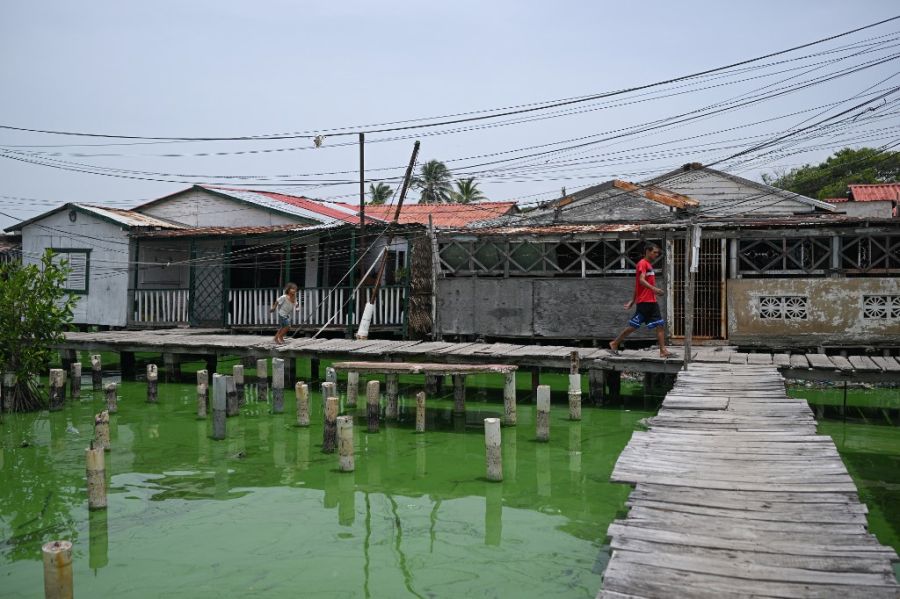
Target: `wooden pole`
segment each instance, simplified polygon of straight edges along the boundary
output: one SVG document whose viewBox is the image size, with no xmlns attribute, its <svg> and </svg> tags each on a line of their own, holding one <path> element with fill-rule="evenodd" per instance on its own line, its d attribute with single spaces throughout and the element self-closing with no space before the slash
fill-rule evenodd
<svg viewBox="0 0 900 599">
<path fill-rule="evenodd" d="M 339 416 L 336 420 L 338 442 L 339 464 L 339 469 L 343 472 L 353 472 L 355 467 L 354 460 L 353 427 L 353 416 Z"/>
<path fill-rule="evenodd" d="M 326 367 L 326 373 L 325 377 L 327 382 L 337 384 L 337 375 L 336 370 L 332 367 Z"/>
<path fill-rule="evenodd" d="M 197 384 L 197 418 L 205 419 L 207 416 L 208 383 L 202 382 Z"/>
<path fill-rule="evenodd" d="M 106 384 L 105 390 L 107 410 L 110 414 L 117 413 L 117 383 L 114 382 Z"/>
<path fill-rule="evenodd" d="M 338 395 L 335 383 L 327 382 L 321 383 L 322 403 L 323 413 L 327 402 L 327 398 L 332 396 L 337 397 Z"/>
<path fill-rule="evenodd" d="M 323 440 L 322 453 L 334 453 L 336 440 L 336 421 L 338 409 L 338 397 L 331 396 L 326 399 L 323 433 Z"/>
<path fill-rule="evenodd" d="M 500 422 L 500 418 L 485 418 L 484 423 L 485 446 L 486 462 L 486 471 L 488 481 L 503 481 L 502 468 L 501 437 Z"/>
<path fill-rule="evenodd" d="M 224 375 L 225 382 L 226 404 L 226 417 L 230 417 L 239 415 L 240 407 L 233 375 Z"/>
<path fill-rule="evenodd" d="M 507 426 L 516 426 L 517 422 L 516 377 L 515 371 L 505 373 L 504 392 L 503 391 L 504 404 L 504 424 Z"/>
<path fill-rule="evenodd" d="M 64 540 L 59 540 L 46 543 L 42 547 L 45 599 L 72 599 L 74 595 L 73 588 L 72 543 Z"/>
<path fill-rule="evenodd" d="M 102 366 L 101 355 L 95 354 L 90 357 L 92 369 L 92 387 L 93 391 L 100 391 L 102 388 Z"/>
<path fill-rule="evenodd" d="M 416 396 L 416 419 L 415 430 L 417 433 L 421 433 L 425 432 L 426 420 L 426 411 L 425 406 L 426 396 L 425 392 L 419 392 Z"/>
<path fill-rule="evenodd" d="M 257 401 L 267 402 L 268 398 L 268 364 L 266 358 L 257 359 L 256 373 L 257 371 Z"/>
<path fill-rule="evenodd" d="M 379 415 L 380 381 L 374 380 L 367 383 L 367 417 L 368 433 L 379 433 Z"/>
<path fill-rule="evenodd" d="M 453 411 L 456 413 L 465 413 L 466 379 L 464 374 L 456 374 L 452 376 L 453 382 L 454 406 Z"/>
<path fill-rule="evenodd" d="M 356 407 L 358 398 L 359 378 L 359 372 L 347 372 L 347 382 L 346 407 Z"/>
<path fill-rule="evenodd" d="M 387 398 L 386 411 L 386 420 L 396 420 L 398 416 L 399 375 L 395 373 L 386 374 L 386 394 Z"/>
<path fill-rule="evenodd" d="M 296 425 L 300 427 L 308 427 L 310 423 L 309 410 L 309 395 L 308 386 L 302 382 L 297 382 L 295 385 L 296 409 L 297 420 Z"/>
<path fill-rule="evenodd" d="M 94 424 L 94 446 L 101 448 L 105 451 L 110 451 L 109 413 L 105 410 L 95 415 Z"/>
<path fill-rule="evenodd" d="M 237 394 L 238 404 L 238 408 L 242 407 L 246 402 L 244 375 L 244 367 L 241 363 L 233 366 L 232 373 L 235 385 L 235 389 Z"/>
<path fill-rule="evenodd" d="M 105 456 L 104 448 L 96 445 L 92 442 L 89 448 L 85 449 L 86 473 L 88 493 L 88 504 L 89 510 L 98 510 L 107 508 L 107 499 L 105 473 Z"/>
<path fill-rule="evenodd" d="M 80 397 L 81 388 L 82 364 L 76 361 L 71 364 L 70 369 L 70 384 L 71 396 L 74 400 Z"/>
<path fill-rule="evenodd" d="M 55 368 L 49 370 L 49 411 L 58 411 L 63 409 L 65 399 L 64 395 L 65 391 L 64 380 L 64 370 Z"/>
<path fill-rule="evenodd" d="M 684 302 L 684 347 L 683 368 L 687 370 L 691 361 L 694 307 L 694 293 L 695 275 L 698 265 L 694 262 L 695 246 L 700 246 L 699 227 L 695 227 L 692 222 L 686 229 L 685 252 L 685 279 Z"/>
<path fill-rule="evenodd" d="M 146 373 L 147 381 L 147 403 L 158 403 L 158 367 L 154 364 L 148 364 Z"/>
<path fill-rule="evenodd" d="M 550 435 L 549 423 L 550 401 L 550 385 L 539 385 L 537 391 L 536 410 L 536 440 L 543 442 L 549 441 Z"/>
<path fill-rule="evenodd" d="M 272 358 L 272 382 L 273 394 L 272 413 L 279 414 L 284 412 L 284 373 L 285 367 L 284 360 L 280 358 Z"/>
<path fill-rule="evenodd" d="M 224 376 L 217 373 L 213 375 L 213 388 L 212 411 L 213 418 L 212 429 L 212 438 L 215 440 L 221 440 L 226 438 L 226 382 Z"/>
</svg>

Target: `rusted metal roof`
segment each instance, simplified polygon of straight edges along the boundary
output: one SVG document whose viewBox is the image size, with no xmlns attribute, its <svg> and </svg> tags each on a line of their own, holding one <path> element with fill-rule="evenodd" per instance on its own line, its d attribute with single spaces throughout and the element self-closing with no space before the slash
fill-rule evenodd
<svg viewBox="0 0 900 599">
<path fill-rule="evenodd" d="M 878 201 L 885 200 L 900 201 L 900 183 L 886 183 L 884 184 L 852 184 L 848 186 L 852 195 L 854 201 L 864 202 L 867 201 Z"/>
<path fill-rule="evenodd" d="M 630 232 L 639 231 L 649 226 L 659 228 L 657 224 L 649 225 L 614 223 L 603 224 L 567 225 L 569 224 L 536 226 L 506 226 L 488 227 L 468 230 L 460 234 L 469 235 L 473 234 L 482 235 L 561 235 L 606 232 Z"/>
<path fill-rule="evenodd" d="M 463 227 L 474 222 L 501 217 L 510 213 L 516 208 L 516 202 L 479 202 L 468 204 L 409 204 L 402 207 L 399 219 L 399 224 L 428 224 L 430 214 L 434 227 L 439 228 L 454 228 Z M 366 216 L 371 215 L 386 221 L 392 221 L 397 207 L 393 205 L 366 206 Z"/>
<path fill-rule="evenodd" d="M 218 237 L 229 237 L 283 232 L 306 231 L 324 227 L 311 225 L 293 224 L 279 225 L 235 227 L 199 227 L 182 229 L 147 231 L 136 232 L 131 236 L 142 238 L 176 238 L 217 236 Z"/>
</svg>

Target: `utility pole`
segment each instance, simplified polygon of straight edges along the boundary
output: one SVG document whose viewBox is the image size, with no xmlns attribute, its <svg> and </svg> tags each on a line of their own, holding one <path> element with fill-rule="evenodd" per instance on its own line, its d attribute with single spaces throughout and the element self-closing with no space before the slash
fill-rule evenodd
<svg viewBox="0 0 900 599">
<path fill-rule="evenodd" d="M 684 358 L 684 370 L 687 370 L 691 361 L 694 312 L 694 301 L 695 275 L 698 270 L 700 240 L 701 236 L 700 229 L 692 220 L 686 228 L 685 251 L 685 277 L 684 304 L 685 313 Z"/>
<path fill-rule="evenodd" d="M 359 212 L 360 222 L 359 245 L 359 251 L 358 255 L 363 256 L 365 253 L 365 152 L 364 148 L 365 138 L 365 133 L 359 133 Z M 361 272 L 365 271 L 364 261 L 360 260 L 360 267 Z"/>
</svg>

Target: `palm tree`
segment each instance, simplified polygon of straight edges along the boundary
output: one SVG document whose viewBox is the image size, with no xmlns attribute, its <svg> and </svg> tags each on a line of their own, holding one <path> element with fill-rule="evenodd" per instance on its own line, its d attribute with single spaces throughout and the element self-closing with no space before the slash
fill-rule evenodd
<svg viewBox="0 0 900 599">
<path fill-rule="evenodd" d="M 451 185 L 451 173 L 444 163 L 437 160 L 432 160 L 422 165 L 419 174 L 413 181 L 414 185 L 421 190 L 420 204 L 446 203 L 450 201 Z"/>
<path fill-rule="evenodd" d="M 452 202 L 464 204 L 485 199 L 484 194 L 477 188 L 478 184 L 474 182 L 474 177 L 466 179 L 460 179 L 455 182 L 457 190 L 450 193 L 450 198 Z"/>
<path fill-rule="evenodd" d="M 371 183 L 369 187 L 370 203 L 372 205 L 381 205 L 391 198 L 394 192 L 392 188 L 384 183 L 380 182 L 376 185 Z"/>
</svg>

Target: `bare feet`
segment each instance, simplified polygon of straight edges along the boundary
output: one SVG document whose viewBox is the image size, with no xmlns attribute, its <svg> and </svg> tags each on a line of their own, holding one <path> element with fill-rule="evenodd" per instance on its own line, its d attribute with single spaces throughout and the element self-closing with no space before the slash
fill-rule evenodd
<svg viewBox="0 0 900 599">
<path fill-rule="evenodd" d="M 618 346 L 615 342 L 616 341 L 611 341 L 609 344 L 609 352 L 614 355 L 618 355 L 620 354 Z"/>
<path fill-rule="evenodd" d="M 664 350 L 660 352 L 660 357 L 662 358 L 666 358 L 675 357 L 674 353 L 667 350 Z"/>
</svg>

